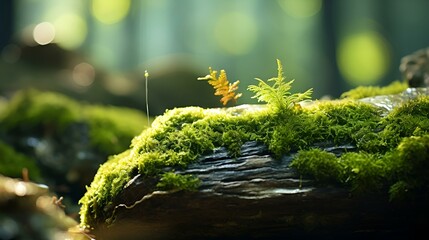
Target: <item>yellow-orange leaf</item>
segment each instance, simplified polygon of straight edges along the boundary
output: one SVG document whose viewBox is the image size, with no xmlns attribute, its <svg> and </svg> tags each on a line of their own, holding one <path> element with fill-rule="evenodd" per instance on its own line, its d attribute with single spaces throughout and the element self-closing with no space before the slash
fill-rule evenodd
<svg viewBox="0 0 429 240">
<path fill-rule="evenodd" d="M 215 91 L 214 95 L 221 96 L 222 96 L 221 100 L 220 101 L 224 106 L 231 100 L 237 101 L 236 100 L 243 94 L 234 92 L 238 90 L 238 86 L 239 82 L 238 80 L 233 83 L 230 83 L 227 78 L 227 76 L 225 70 L 221 70 L 218 78 L 217 75 L 217 71 L 213 70 L 209 67 L 209 72 L 210 74 L 203 77 L 198 78 L 198 80 L 207 80 L 210 85 L 212 85 L 215 90 Z"/>
</svg>

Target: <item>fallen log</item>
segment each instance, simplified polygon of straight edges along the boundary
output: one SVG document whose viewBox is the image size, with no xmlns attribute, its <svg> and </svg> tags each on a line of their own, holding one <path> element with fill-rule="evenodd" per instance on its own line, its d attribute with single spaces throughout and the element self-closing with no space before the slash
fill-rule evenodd
<svg viewBox="0 0 429 240">
<path fill-rule="evenodd" d="M 210 109 L 191 107 L 170 110 L 153 121 L 152 127 L 133 139 L 130 149 L 112 157 L 100 167 L 91 185 L 81 200 L 81 226 L 92 230 L 94 234 L 102 239 L 191 239 L 282 239 L 286 237 L 291 239 L 314 238 L 328 239 L 337 238 L 387 238 L 394 239 L 413 238 L 427 227 L 429 172 L 429 122 L 428 118 L 429 102 L 427 89 L 408 89 L 400 94 L 373 97 L 356 101 L 351 99 L 302 103 L 286 101 L 286 105 L 244 105 L 232 108 Z"/>
<path fill-rule="evenodd" d="M 338 186 L 318 185 L 315 181 L 304 179 L 295 171 L 289 167 L 293 154 L 276 159 L 269 155 L 265 146 L 254 142 L 247 142 L 242 149 L 242 155 L 237 158 L 230 158 L 225 148 L 216 149 L 212 154 L 201 156 L 198 161 L 177 174 L 192 174 L 201 179 L 201 184 L 197 191 L 161 191 L 147 192 L 149 180 L 140 175 L 131 180 L 113 201 L 112 215 L 107 224 L 100 224 L 94 233 L 99 239 L 275 239 L 334 239 L 342 237 L 355 239 L 370 238 L 412 239 L 422 232 L 428 223 L 426 203 L 422 202 L 392 203 L 385 194 L 352 195 L 348 189 Z M 349 146 L 326 148 L 330 151 L 336 152 L 351 148 Z"/>
</svg>

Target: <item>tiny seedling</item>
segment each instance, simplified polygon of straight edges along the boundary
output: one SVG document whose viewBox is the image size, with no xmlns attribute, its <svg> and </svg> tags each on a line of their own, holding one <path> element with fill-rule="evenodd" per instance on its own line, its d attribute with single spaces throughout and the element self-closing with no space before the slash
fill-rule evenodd
<svg viewBox="0 0 429 240">
<path fill-rule="evenodd" d="M 278 72 L 278 76 L 271 78 L 266 81 L 261 80 L 263 79 L 256 78 L 258 85 L 250 85 L 248 89 L 256 94 L 251 98 L 256 98 L 260 102 L 265 102 L 276 110 L 281 111 L 295 107 L 298 102 L 311 98 L 311 95 L 313 90 L 309 89 L 303 93 L 297 93 L 293 94 L 290 92 L 291 86 L 294 81 L 295 80 L 291 80 L 285 83 L 285 78 L 283 74 L 283 67 L 280 60 L 277 59 Z M 270 82 L 275 82 L 271 85 Z"/>
<path fill-rule="evenodd" d="M 145 75 L 144 73 L 145 79 L 145 95 L 146 99 L 145 100 L 146 104 L 146 108 L 147 120 L 148 126 L 150 126 L 150 119 L 149 110 L 148 93 L 148 80 L 149 74 L 147 70 L 145 70 Z"/>
</svg>

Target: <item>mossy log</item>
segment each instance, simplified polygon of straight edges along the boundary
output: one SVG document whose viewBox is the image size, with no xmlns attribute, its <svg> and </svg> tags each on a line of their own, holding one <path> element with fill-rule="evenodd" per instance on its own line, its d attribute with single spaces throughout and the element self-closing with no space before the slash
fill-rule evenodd
<svg viewBox="0 0 429 240">
<path fill-rule="evenodd" d="M 429 101 L 427 89 L 407 89 L 399 94 L 371 97 L 359 100 L 346 99 L 329 101 L 295 102 L 284 88 L 267 90 L 287 97 L 274 105 L 270 100 L 267 105 L 244 105 L 232 108 L 206 109 L 195 107 L 172 109 L 155 119 L 151 127 L 133 139 L 130 149 L 112 157 L 100 167 L 91 185 L 81 200 L 81 226 L 92 231 L 102 239 L 191 239 L 234 239 L 317 238 L 407 238 L 423 230 L 426 224 L 429 177 Z"/>
<path fill-rule="evenodd" d="M 309 238 L 334 239 L 341 237 L 352 238 L 386 238 L 395 239 L 414 238 L 429 223 L 427 217 L 428 210 L 424 202 L 391 203 L 385 194 L 377 193 L 358 195 L 351 194 L 349 189 L 334 185 L 321 185 L 311 179 L 305 179 L 293 169 L 289 167 L 294 154 L 290 154 L 280 159 L 273 158 L 264 145 L 254 142 L 248 142 L 243 145 L 240 158 L 230 158 L 225 148 L 216 149 L 212 154 L 202 156 L 185 170 L 176 172 L 180 174 L 192 174 L 202 181 L 197 191 L 161 191 L 147 192 L 153 182 L 141 175 L 134 177 L 105 210 L 112 213 L 112 217 L 106 222 L 99 225 L 94 233 L 99 239 L 274 239 L 305 239 Z M 336 147 L 325 147 L 326 151 L 337 153 L 352 148 L 347 145 Z"/>
</svg>

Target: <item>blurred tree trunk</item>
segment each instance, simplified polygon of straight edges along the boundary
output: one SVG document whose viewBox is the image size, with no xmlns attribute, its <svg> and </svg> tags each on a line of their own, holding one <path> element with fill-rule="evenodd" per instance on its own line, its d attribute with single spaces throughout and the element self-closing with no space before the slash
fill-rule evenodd
<svg viewBox="0 0 429 240">
<path fill-rule="evenodd" d="M 336 97 L 346 90 L 344 85 L 344 81 L 342 81 L 338 66 L 336 55 L 336 48 L 338 44 L 338 38 L 337 23 L 339 20 L 335 14 L 338 10 L 338 5 L 336 0 L 325 0 L 323 3 L 324 5 L 322 9 L 322 19 L 324 28 L 324 32 L 326 47 L 325 45 L 327 58 L 329 60 L 331 72 L 331 78 L 327 80 L 329 86 L 337 86 L 329 91 Z"/>
<path fill-rule="evenodd" d="M 4 1 L 0 1 L 0 51 L 8 44 L 11 39 L 11 38 L 13 31 L 13 27 L 14 23 L 13 21 L 14 9 L 14 5 L 12 0 L 2 0 Z"/>
</svg>

